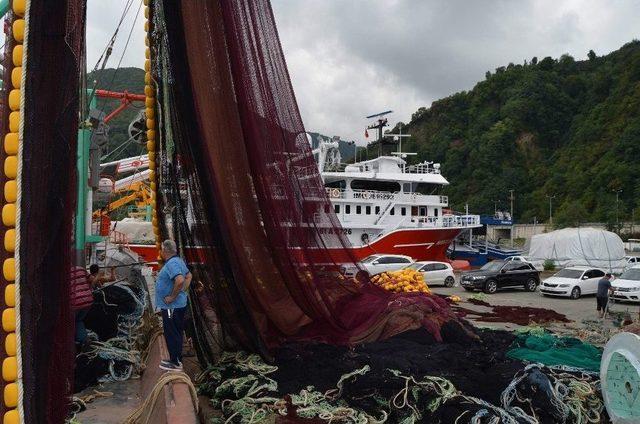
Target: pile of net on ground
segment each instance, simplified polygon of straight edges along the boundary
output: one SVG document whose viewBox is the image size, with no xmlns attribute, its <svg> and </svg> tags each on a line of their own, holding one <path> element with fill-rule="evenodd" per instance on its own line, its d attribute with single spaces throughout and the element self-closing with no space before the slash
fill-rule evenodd
<svg viewBox="0 0 640 424">
<path fill-rule="evenodd" d="M 137 340 L 141 318 L 145 312 L 148 296 L 140 281 L 134 279 L 133 283 L 128 281 L 122 281 L 111 284 L 94 291 L 94 302 L 85 320 L 85 324 L 88 331 L 88 340 L 76 358 L 76 366 L 74 378 L 74 392 L 78 392 L 89 386 L 102 382 L 112 380 L 117 381 L 126 380 L 139 371 L 141 366 L 139 344 Z"/>
<path fill-rule="evenodd" d="M 599 372 L 602 352 L 599 348 L 572 337 L 558 337 L 540 328 L 539 331 L 521 333 L 516 338 L 511 348 L 507 353 L 508 357 L 533 362 L 538 362 L 549 366 L 560 365 L 577 367 L 594 372 Z"/>
<path fill-rule="evenodd" d="M 551 368 L 538 364 L 527 364 L 504 355 L 516 337 L 508 332 L 480 330 L 475 340 L 453 325 L 444 325 L 443 330 L 444 343 L 436 343 L 426 330 L 416 330 L 384 341 L 367 344 L 352 349 L 321 344 L 289 344 L 278 350 L 273 364 L 265 364 L 259 356 L 242 353 L 228 353 L 198 377 L 199 393 L 210 398 L 214 408 L 222 411 L 222 416 L 211 422 L 250 423 L 264 422 L 268 417 L 281 416 L 290 419 L 312 419 L 328 422 L 376 423 L 597 423 L 606 421 L 600 394 L 597 374 L 566 367 Z"/>
</svg>

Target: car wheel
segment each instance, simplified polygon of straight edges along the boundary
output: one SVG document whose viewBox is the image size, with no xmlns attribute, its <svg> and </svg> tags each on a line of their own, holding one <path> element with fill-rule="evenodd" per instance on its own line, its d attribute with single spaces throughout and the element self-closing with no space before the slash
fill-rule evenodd
<svg viewBox="0 0 640 424">
<path fill-rule="evenodd" d="M 488 294 L 492 294 L 496 292 L 497 290 L 497 282 L 494 280 L 490 280 L 486 282 L 484 288 L 484 292 Z"/>
<path fill-rule="evenodd" d="M 571 292 L 570 297 L 572 299 L 579 299 L 581 295 L 581 291 L 579 287 L 574 287 Z"/>
<path fill-rule="evenodd" d="M 363 270 L 361 270 L 357 272 L 355 276 L 355 279 L 362 283 L 366 282 L 370 280 L 370 275 L 367 271 Z"/>
<path fill-rule="evenodd" d="M 535 291 L 537 287 L 537 283 L 535 279 L 529 279 L 525 285 L 525 289 L 530 292 L 534 292 Z"/>
<path fill-rule="evenodd" d="M 452 287 L 454 285 L 455 281 L 456 280 L 452 277 L 450 276 L 446 278 L 444 282 L 445 287 Z"/>
</svg>

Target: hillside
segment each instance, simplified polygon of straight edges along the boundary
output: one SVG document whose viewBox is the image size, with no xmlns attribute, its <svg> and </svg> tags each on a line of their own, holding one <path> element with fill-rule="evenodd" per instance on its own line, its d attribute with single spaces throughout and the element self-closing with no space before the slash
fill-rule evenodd
<svg viewBox="0 0 640 424">
<path fill-rule="evenodd" d="M 563 226 L 592 221 L 615 222 L 616 190 L 621 190 L 619 208 L 620 220 L 631 219 L 640 202 L 640 41 L 634 41 L 601 58 L 589 51 L 589 60 L 577 61 L 567 55 L 555 59 L 547 57 L 539 61 L 535 58 L 520 65 L 511 64 L 486 73 L 486 78 L 472 89 L 434 102 L 430 108 L 420 108 L 403 130 L 412 134 L 412 140 L 406 144 L 407 149 L 418 152 L 418 159 L 441 162 L 443 173 L 452 184 L 446 190 L 454 209 L 463 210 L 465 202 L 475 213 L 493 213 L 494 201 L 499 200 L 499 207 L 508 208 L 509 189 L 514 189 L 516 198 L 514 215 L 519 222 L 547 221 L 549 217 L 549 202 L 547 196 L 553 196 L 553 223 Z"/>
<path fill-rule="evenodd" d="M 119 92 L 126 91 L 136 94 L 144 94 L 144 70 L 137 68 L 121 68 L 119 69 L 107 69 L 100 71 L 90 73 L 87 77 L 88 86 L 92 88 L 97 80 L 97 89 L 102 89 Z M 109 133 L 110 137 L 109 150 L 110 151 L 119 146 L 124 142 L 129 139 L 128 132 L 128 127 L 130 123 L 144 106 L 142 103 L 134 103 L 114 118 L 109 124 L 110 128 Z M 108 160 L 113 160 L 136 155 L 146 150 L 146 146 L 137 145 L 134 143 L 129 143 L 127 147 L 120 151 L 110 156 Z M 114 110 L 120 105 L 120 101 L 116 99 L 103 99 L 97 98 L 97 107 L 107 115 Z"/>
</svg>

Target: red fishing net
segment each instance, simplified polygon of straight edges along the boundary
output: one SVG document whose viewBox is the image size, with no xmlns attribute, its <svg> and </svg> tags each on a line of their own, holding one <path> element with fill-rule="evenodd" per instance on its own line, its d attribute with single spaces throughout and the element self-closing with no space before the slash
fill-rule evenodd
<svg viewBox="0 0 640 424">
<path fill-rule="evenodd" d="M 190 263 L 199 263 L 192 300 L 200 341 L 208 339 L 212 306 L 217 311 L 225 333 L 246 348 L 266 352 L 286 339 L 320 340 L 340 344 L 353 344 L 385 338 L 405 330 L 425 326 L 437 337 L 441 323 L 454 317 L 444 300 L 420 294 L 391 294 L 367 282 L 357 283 L 340 278 L 337 265 L 355 262 L 322 183 L 296 103 L 270 4 L 267 0 L 165 2 L 154 8 L 154 77 L 159 83 L 160 157 L 162 168 L 160 178 L 161 203 L 165 212 L 173 211 L 173 227 Z"/>
<path fill-rule="evenodd" d="M 28 42 L 25 49 L 26 78 L 22 115 L 24 126 L 22 145 L 22 173 L 20 189 L 19 245 L 20 299 L 19 311 L 22 370 L 23 405 L 24 415 L 20 418 L 27 423 L 62 423 L 66 417 L 73 373 L 74 348 L 73 337 L 74 327 L 69 299 L 69 283 L 72 255 L 72 220 L 76 202 L 76 152 L 78 125 L 79 85 L 84 53 L 85 6 L 82 0 L 62 0 L 54 2 L 30 2 Z"/>
</svg>

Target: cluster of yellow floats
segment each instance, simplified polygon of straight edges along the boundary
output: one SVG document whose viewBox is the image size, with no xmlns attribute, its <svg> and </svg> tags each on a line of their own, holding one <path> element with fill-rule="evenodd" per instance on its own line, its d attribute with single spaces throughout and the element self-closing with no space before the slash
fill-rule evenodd
<svg viewBox="0 0 640 424">
<path fill-rule="evenodd" d="M 23 46 L 25 34 L 25 12 L 26 4 L 25 0 L 12 0 L 12 7 L 14 14 L 14 19 L 12 25 L 13 49 L 12 54 L 11 87 L 7 103 L 10 109 L 8 133 L 6 133 L 3 146 L 6 155 L 4 163 L 4 172 L 6 180 L 3 190 L 4 198 L 2 202 L 2 220 L 6 230 L 4 234 L 4 248 L 7 256 L 2 267 L 5 303 L 6 307 L 2 312 L 2 326 L 7 335 L 4 342 L 6 356 L 2 364 L 2 377 L 5 383 L 3 398 L 4 403 L 7 409 L 3 418 L 4 424 L 11 424 L 21 422 L 17 408 L 18 402 L 18 367 L 16 343 L 16 292 L 15 288 L 16 266 L 14 255 L 16 247 L 16 203 L 17 199 L 18 155 L 21 140 L 19 136 L 21 115 Z"/>
<path fill-rule="evenodd" d="M 405 292 L 405 293 L 412 292 L 430 293 L 431 292 L 426 283 L 423 274 L 413 269 L 404 269 L 399 271 L 386 272 L 373 276 L 371 281 L 378 286 L 386 290 L 398 293 Z"/>
<path fill-rule="evenodd" d="M 146 98 L 145 103 L 147 145 L 150 172 L 149 176 L 150 186 L 152 194 L 151 207 L 152 205 L 152 224 L 156 242 L 156 247 L 159 252 L 161 247 L 160 240 L 160 231 L 157 212 L 157 187 L 156 144 L 157 138 L 156 107 L 155 88 L 151 73 L 151 49 L 150 34 L 152 29 L 151 12 L 149 5 L 150 0 L 144 0 L 145 10 L 144 9 L 145 21 L 144 27 L 146 32 L 145 43 L 145 62 L 144 66 L 145 72 L 145 94 Z"/>
</svg>

